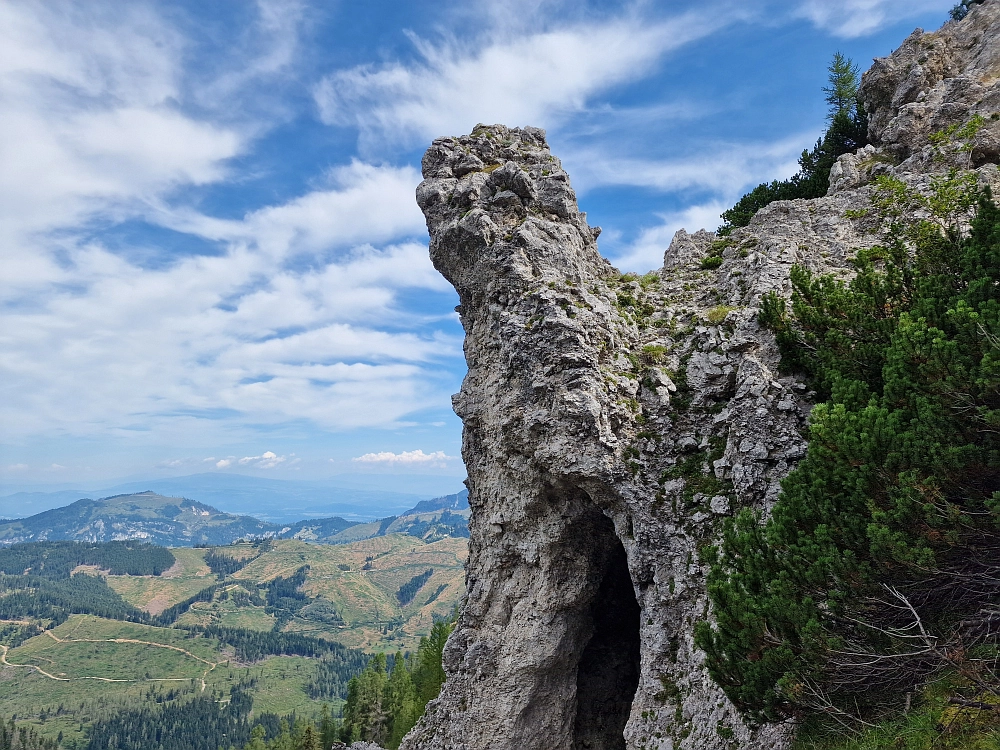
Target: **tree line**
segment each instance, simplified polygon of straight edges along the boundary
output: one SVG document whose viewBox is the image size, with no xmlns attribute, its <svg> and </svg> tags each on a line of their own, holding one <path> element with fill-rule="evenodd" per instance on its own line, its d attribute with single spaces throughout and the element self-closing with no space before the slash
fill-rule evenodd
<svg viewBox="0 0 1000 750">
<path fill-rule="evenodd" d="M 51 579 L 69 578 L 73 569 L 80 565 L 94 565 L 114 575 L 146 575 L 157 576 L 175 564 L 175 558 L 169 549 L 143 542 L 119 541 L 96 543 L 65 541 L 45 541 L 16 544 L 0 549 L 0 572 L 10 574 L 29 574 Z"/>
<path fill-rule="evenodd" d="M 238 659 L 243 662 L 254 662 L 270 655 L 293 655 L 309 657 L 322 657 L 331 665 L 335 664 L 339 674 L 353 675 L 364 668 L 368 658 L 362 651 L 349 648 L 335 641 L 307 636 L 301 634 L 270 631 L 260 631 L 215 625 L 190 629 L 191 632 L 197 632 L 226 644 L 234 647 Z M 343 697 L 337 695 L 328 697 Z"/>
<path fill-rule="evenodd" d="M 250 719 L 253 698 L 241 684 L 230 689 L 227 702 L 220 706 L 221 695 L 199 695 L 190 700 L 166 704 L 162 707 L 148 706 L 122 709 L 110 716 L 98 719 L 88 728 L 86 750 L 214 750 L 232 745 L 240 745 L 249 741 L 254 723 Z"/>
<path fill-rule="evenodd" d="M 103 578 L 82 574 L 60 579 L 51 579 L 33 575 L 0 575 L 0 591 L 6 592 L 0 598 L 0 619 L 19 619 L 28 618 L 51 621 L 53 627 L 66 621 L 71 614 L 90 614 L 111 619 L 145 623 L 151 622 L 149 615 L 128 603 L 116 592 L 109 587 Z"/>
<path fill-rule="evenodd" d="M 256 555 L 239 558 L 223 553 L 219 553 L 211 549 L 204 556 L 205 562 L 213 573 L 221 580 L 237 572 L 245 567 L 251 562 L 259 557 L 260 553 Z"/>
<path fill-rule="evenodd" d="M 427 582 L 433 574 L 433 569 L 429 569 L 424 572 L 413 577 L 399 588 L 396 593 L 396 598 L 401 606 L 405 606 L 411 602 L 419 591 Z"/>
<path fill-rule="evenodd" d="M 59 740 L 41 737 L 34 728 L 16 724 L 15 718 L 12 717 L 7 723 L 0 721 L 0 750 L 59 750 Z"/>
</svg>

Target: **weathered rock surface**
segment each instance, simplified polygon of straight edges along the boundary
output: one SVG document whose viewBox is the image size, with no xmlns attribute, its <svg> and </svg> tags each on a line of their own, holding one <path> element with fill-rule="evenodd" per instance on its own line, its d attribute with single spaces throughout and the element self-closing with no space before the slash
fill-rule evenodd
<svg viewBox="0 0 1000 750">
<path fill-rule="evenodd" d="M 929 133 L 980 112 L 987 120 L 972 156 L 984 180 L 996 183 L 1000 0 L 991 0 L 935 34 L 914 33 L 892 57 L 877 62 L 863 80 L 874 146 L 841 159 L 827 198 L 774 203 L 725 240 L 707 232 L 677 233 L 660 270 L 642 277 L 620 274 L 597 252 L 597 234 L 579 211 L 569 179 L 538 129 L 479 125 L 470 136 L 437 139 L 424 157 L 418 201 L 427 218 L 433 263 L 458 290 L 469 372 L 453 405 L 465 424 L 463 453 L 468 469 L 472 512 L 467 602 L 445 654 L 448 682 L 402 747 L 434 750 L 704 749 L 788 747 L 792 726 L 749 727 L 708 676 L 692 638 L 693 624 L 710 614 L 698 549 L 717 536 L 722 519 L 747 506 L 768 510 L 776 499 L 780 480 L 805 452 L 804 430 L 812 396 L 803 383 L 778 371 L 775 341 L 755 321 L 762 293 L 788 290 L 792 264 L 847 276 L 855 249 L 876 242 L 861 219 L 845 218 L 846 211 L 868 207 L 872 175 L 885 170 L 920 186 L 941 166 L 924 149 Z"/>
</svg>

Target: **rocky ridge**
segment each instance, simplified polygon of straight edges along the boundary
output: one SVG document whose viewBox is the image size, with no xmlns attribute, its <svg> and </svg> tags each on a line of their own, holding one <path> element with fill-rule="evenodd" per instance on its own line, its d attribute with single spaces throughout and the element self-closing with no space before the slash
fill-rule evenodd
<svg viewBox="0 0 1000 750">
<path fill-rule="evenodd" d="M 862 82 L 872 145 L 837 162 L 826 198 L 774 203 L 726 239 L 707 232 L 677 232 L 660 269 L 644 276 L 618 273 L 597 251 L 597 234 L 580 211 L 568 177 L 539 129 L 478 125 L 469 136 L 437 139 L 426 153 L 417 199 L 427 218 L 433 263 L 458 290 L 469 372 L 453 405 L 465 424 L 463 453 L 469 472 L 471 531 L 467 602 L 445 653 L 448 682 L 402 747 L 429 750 L 631 748 L 667 750 L 788 748 L 793 726 L 749 727 L 707 674 L 691 631 L 709 612 L 699 548 L 715 539 L 723 519 L 741 507 L 771 508 L 782 479 L 806 450 L 803 434 L 813 397 L 803 382 L 779 372 L 775 341 L 755 320 L 764 292 L 790 293 L 789 268 L 798 263 L 815 272 L 848 275 L 853 252 L 878 240 L 858 211 L 869 207 L 873 176 L 889 173 L 919 188 L 950 165 L 933 159 L 929 135 L 980 114 L 986 121 L 962 159 L 987 183 L 1000 187 L 1000 0 L 989 0 L 935 33 L 914 32 L 891 57 L 877 60 Z"/>
</svg>

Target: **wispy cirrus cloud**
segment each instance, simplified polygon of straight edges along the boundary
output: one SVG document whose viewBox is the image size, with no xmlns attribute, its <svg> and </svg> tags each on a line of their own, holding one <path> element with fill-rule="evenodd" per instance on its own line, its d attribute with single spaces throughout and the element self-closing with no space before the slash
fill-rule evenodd
<svg viewBox="0 0 1000 750">
<path fill-rule="evenodd" d="M 379 249 L 366 246 L 316 268 L 278 271 L 257 253 L 237 248 L 220 257 L 194 257 L 161 271 L 141 270 L 100 247 L 81 248 L 76 255 L 77 286 L 51 293 L 31 306 L 6 311 L 1 339 L 7 353 L 1 366 L 6 383 L 25 397 L 0 404 L 0 417 L 9 427 L 8 434 L 29 434 L 56 429 L 86 435 L 139 421 L 153 424 L 187 415 L 269 423 L 304 418 L 333 428 L 388 424 L 446 397 L 434 371 L 440 363 L 460 356 L 460 338 L 419 330 L 420 320 L 398 308 L 396 298 L 405 289 L 443 290 L 444 282 L 433 272 L 423 246 L 413 243 Z M 380 328 L 394 320 L 405 328 L 393 331 Z"/>
<path fill-rule="evenodd" d="M 366 243 L 379 243 L 403 236 L 420 235 L 424 230 L 424 220 L 413 198 L 414 191 L 421 178 L 418 170 L 411 166 L 394 167 L 367 163 L 354 159 L 347 164 L 328 169 L 320 186 L 290 200 L 251 211 L 240 219 L 222 219 L 192 210 L 178 209 L 165 205 L 147 214 L 148 218 L 173 229 L 215 241 L 246 245 L 265 254 L 272 261 L 279 261 L 290 255 L 319 252 Z"/>
<path fill-rule="evenodd" d="M 199 422 L 221 433 L 245 425 L 307 420 L 330 429 L 391 424 L 429 405 L 446 402 L 448 388 L 438 369 L 459 354 L 459 339 L 436 331 L 434 320 L 402 309 L 401 294 L 449 292 L 418 241 L 425 227 L 412 195 L 420 175 L 414 167 L 367 163 L 350 158 L 318 175 L 302 193 L 255 208 L 238 218 L 214 216 L 176 198 L 182 190 L 233 181 L 229 160 L 250 148 L 262 122 L 216 116 L 245 93 L 247 82 L 281 74 L 293 63 L 305 12 L 303 4 L 261 1 L 245 31 L 239 71 L 216 59 L 217 77 L 191 82 L 189 41 L 151 5 L 68 4 L 58 12 L 41 4 L 13 2 L 0 5 L 0 95 L 6 115 L 0 121 L 0 231 L 5 281 L 0 340 L 6 353 L 0 368 L 5 383 L 20 396 L 0 403 L 6 436 L 168 433 Z M 128 221 L 165 228 L 206 246 L 181 253 L 154 244 L 110 243 L 90 229 Z"/>
<path fill-rule="evenodd" d="M 446 403 L 448 386 L 437 368 L 459 355 L 459 339 L 436 331 L 433 319 L 402 310 L 399 296 L 416 291 L 435 294 L 449 291 L 417 241 L 425 226 L 412 194 L 420 175 L 413 166 L 376 165 L 349 159 L 317 178 L 310 190 L 247 212 L 242 218 L 218 218 L 175 200 L 178 190 L 231 180 L 227 161 L 251 145 L 243 133 L 257 128 L 217 124 L 211 111 L 192 114 L 181 105 L 192 95 L 185 85 L 184 40 L 160 15 L 140 3 L 118 13 L 99 3 L 69 6 L 58 13 L 36 3 L 0 5 L 0 95 L 6 111 L 0 122 L 0 237 L 4 261 L 4 307 L 0 337 L 6 355 L 0 365 L 5 384 L 20 396 L 0 403 L 5 436 L 167 433 L 200 422 L 224 432 L 242 425 L 308 420 L 330 429 L 391 424 L 429 405 Z M 262 2 L 261 58 L 254 75 L 278 72 L 291 59 L 301 13 L 294 7 Z M 169 248 L 113 246 L 91 235 L 90 226 L 142 221 L 207 242 L 206 250 L 175 254 Z M 227 96 L 239 82 L 226 79 Z"/>
<path fill-rule="evenodd" d="M 569 25 L 551 30 L 510 36 L 494 30 L 468 43 L 450 39 L 435 43 L 411 35 L 421 59 L 413 64 L 362 65 L 335 72 L 322 80 L 314 93 L 323 119 L 330 124 L 357 126 L 365 143 L 425 140 L 444 134 L 466 132 L 479 122 L 546 126 L 584 108 L 591 96 L 647 75 L 666 53 L 707 35 L 737 18 L 692 11 L 673 18 L 652 20 L 636 16 L 613 19 L 599 23 Z"/>
<path fill-rule="evenodd" d="M 956 4 L 951 0 L 805 0 L 793 11 L 794 15 L 808 19 L 818 27 L 840 37 L 853 38 L 867 35 L 875 32 L 887 25 L 928 12 L 939 11 L 943 13 Z"/>
<path fill-rule="evenodd" d="M 698 154 L 671 158 L 639 157 L 591 147 L 573 150 L 566 154 L 564 162 L 572 167 L 575 185 L 583 190 L 612 186 L 633 186 L 668 192 L 696 189 L 712 191 L 729 196 L 749 184 L 790 175 L 798 169 L 797 159 L 805 145 L 815 138 L 814 133 L 799 133 L 775 142 L 702 143 Z"/>
</svg>

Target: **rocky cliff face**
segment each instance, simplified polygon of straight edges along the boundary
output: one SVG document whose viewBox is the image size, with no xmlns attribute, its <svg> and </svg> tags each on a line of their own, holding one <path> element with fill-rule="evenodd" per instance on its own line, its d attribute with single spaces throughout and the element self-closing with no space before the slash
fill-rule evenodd
<svg viewBox="0 0 1000 750">
<path fill-rule="evenodd" d="M 768 510 L 778 495 L 780 480 L 806 451 L 803 435 L 812 395 L 803 383 L 778 371 L 776 343 L 755 321 L 762 293 L 788 290 L 791 264 L 847 276 L 853 251 L 876 241 L 860 219 L 845 218 L 847 210 L 868 207 L 872 175 L 888 171 L 918 186 L 943 167 L 925 148 L 929 133 L 981 113 L 987 121 L 966 158 L 996 185 L 1000 121 L 1000 0 L 990 0 L 933 35 L 916 31 L 892 57 L 878 61 L 862 82 L 874 146 L 841 159 L 825 199 L 774 203 L 726 239 L 707 232 L 677 233 L 660 269 L 644 276 L 621 275 L 597 252 L 598 229 L 589 227 L 563 169 L 538 129 L 479 125 L 470 136 L 437 139 L 424 157 L 418 201 L 427 218 L 433 263 L 459 291 L 469 373 L 453 405 L 465 424 L 463 452 L 468 469 L 472 518 L 467 602 L 445 654 L 448 679 L 440 697 L 404 743 L 406 749 L 520 750 L 785 748 L 792 726 L 749 727 L 710 679 L 691 637 L 694 623 L 710 614 L 698 550 L 717 536 L 723 519 L 744 506 Z"/>
</svg>

